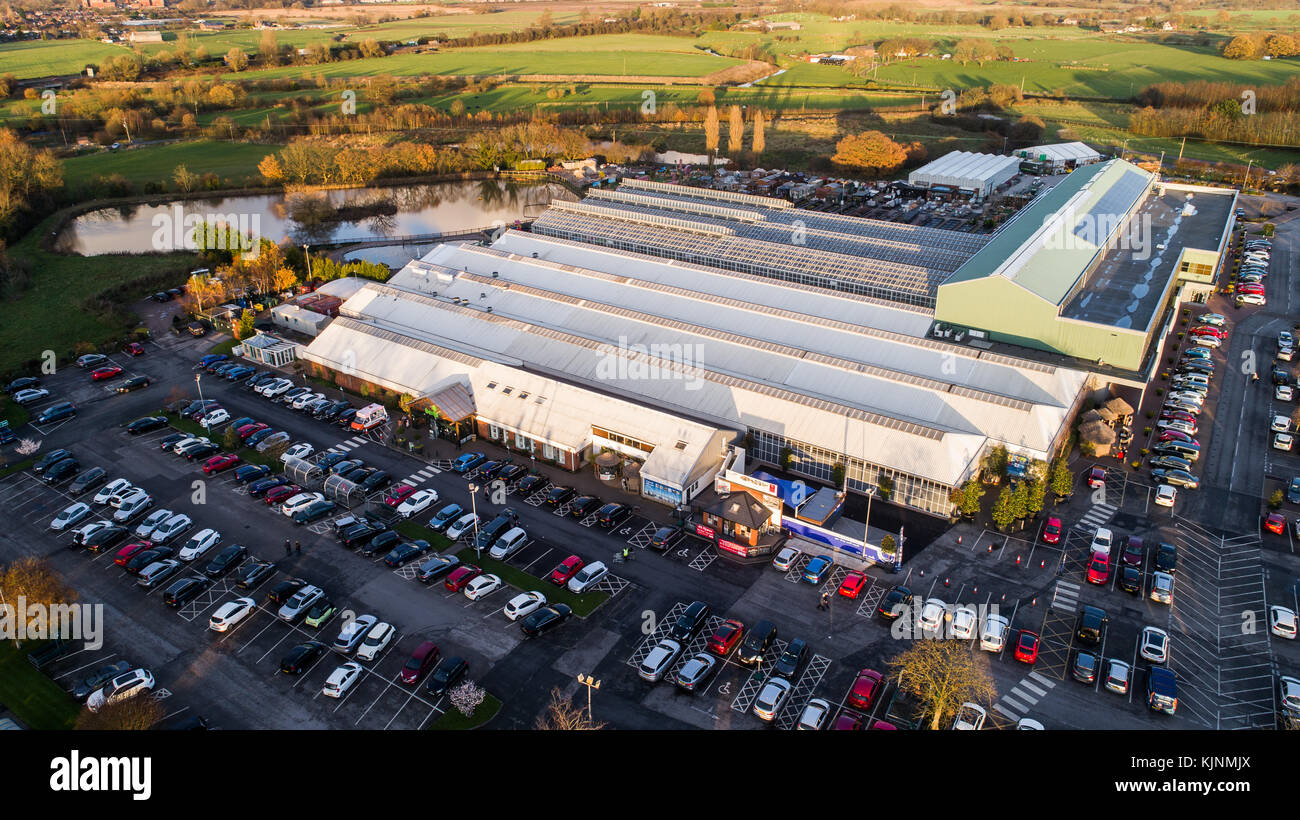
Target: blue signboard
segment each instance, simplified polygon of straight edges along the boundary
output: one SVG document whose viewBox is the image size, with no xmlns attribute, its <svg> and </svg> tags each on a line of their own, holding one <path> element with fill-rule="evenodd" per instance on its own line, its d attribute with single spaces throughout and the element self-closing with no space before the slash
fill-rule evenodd
<svg viewBox="0 0 1300 820">
<path fill-rule="evenodd" d="M 883 561 L 883 555 L 878 547 L 863 542 L 808 523 L 789 516 L 782 516 L 782 526 L 793 535 L 815 543 L 823 544 L 834 549 L 850 553 L 870 561 Z"/>
<path fill-rule="evenodd" d="M 643 477 L 642 482 L 643 494 L 647 496 L 675 506 L 682 502 L 682 491 L 677 488 Z"/>
</svg>

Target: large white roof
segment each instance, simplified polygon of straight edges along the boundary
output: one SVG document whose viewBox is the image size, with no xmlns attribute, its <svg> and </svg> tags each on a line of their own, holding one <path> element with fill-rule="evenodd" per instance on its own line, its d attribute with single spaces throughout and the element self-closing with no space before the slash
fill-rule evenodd
<svg viewBox="0 0 1300 820">
<path fill-rule="evenodd" d="M 955 151 L 944 155 L 909 173 L 909 183 L 944 184 L 955 186 L 979 188 L 991 181 L 999 182 L 1015 173 L 1020 161 L 1017 157 L 961 151 Z"/>
<path fill-rule="evenodd" d="M 1027 156 L 1033 159 L 1038 159 L 1043 156 L 1052 161 L 1075 161 L 1088 159 L 1093 160 L 1100 159 L 1100 153 L 1081 142 L 1072 142 L 1034 146 L 1023 150 Z"/>
</svg>

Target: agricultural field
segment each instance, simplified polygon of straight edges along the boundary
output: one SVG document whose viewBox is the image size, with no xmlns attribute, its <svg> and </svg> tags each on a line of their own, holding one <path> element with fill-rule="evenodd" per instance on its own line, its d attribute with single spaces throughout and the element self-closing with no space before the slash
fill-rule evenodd
<svg viewBox="0 0 1300 820">
<path fill-rule="evenodd" d="M 0 75 L 12 74 L 18 79 L 55 75 L 77 74 L 88 65 L 97 64 L 111 57 L 130 52 L 122 46 L 101 43 L 95 40 L 78 40 L 24 41 L 0 44 Z"/>
<path fill-rule="evenodd" d="M 140 187 L 150 182 L 170 182 L 176 167 L 182 165 L 194 173 L 213 173 L 236 184 L 258 182 L 257 164 L 267 155 L 275 152 L 281 146 L 218 142 L 205 140 L 139 147 L 116 151 L 100 150 L 63 160 L 65 185 L 73 188 L 91 182 L 95 177 L 120 175 Z"/>
</svg>

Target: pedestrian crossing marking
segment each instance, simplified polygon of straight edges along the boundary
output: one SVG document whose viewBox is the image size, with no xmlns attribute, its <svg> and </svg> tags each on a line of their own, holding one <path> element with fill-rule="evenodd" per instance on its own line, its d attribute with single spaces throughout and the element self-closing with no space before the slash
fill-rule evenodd
<svg viewBox="0 0 1300 820">
<path fill-rule="evenodd" d="M 993 709 L 997 711 L 1012 720 L 1017 721 L 1021 720 L 1019 715 L 1003 708 L 1001 704 L 994 704 Z"/>
<path fill-rule="evenodd" d="M 1022 705 L 1013 699 L 1009 696 L 1003 696 L 1001 702 L 1006 703 L 1010 708 L 1018 710 L 1023 713 L 1028 710 L 1028 707 Z"/>
<path fill-rule="evenodd" d="M 1042 676 L 1036 670 L 1029 673 L 1029 677 L 1045 686 L 1049 689 L 1053 688 L 1055 686 L 1055 682 Z"/>
</svg>

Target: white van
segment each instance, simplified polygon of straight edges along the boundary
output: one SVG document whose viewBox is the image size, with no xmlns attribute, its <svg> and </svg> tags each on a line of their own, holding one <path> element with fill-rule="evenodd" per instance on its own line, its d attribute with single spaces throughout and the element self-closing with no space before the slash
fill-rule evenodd
<svg viewBox="0 0 1300 820">
<path fill-rule="evenodd" d="M 369 430 L 379 426 L 388 421 L 387 409 L 382 405 L 375 402 L 358 410 L 351 423 L 351 429 L 358 431 Z"/>
<path fill-rule="evenodd" d="M 527 533 L 523 528 L 514 527 L 501 536 L 490 550 L 490 556 L 495 559 L 502 560 L 506 559 L 524 545 L 527 541 Z"/>
</svg>

